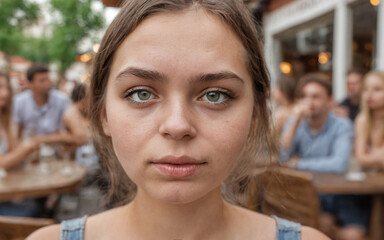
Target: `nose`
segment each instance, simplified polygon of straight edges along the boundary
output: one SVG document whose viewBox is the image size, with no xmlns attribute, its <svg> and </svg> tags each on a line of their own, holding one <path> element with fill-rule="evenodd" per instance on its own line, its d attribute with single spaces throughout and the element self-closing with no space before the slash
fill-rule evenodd
<svg viewBox="0 0 384 240">
<path fill-rule="evenodd" d="M 167 138 L 175 140 L 184 140 L 194 138 L 196 134 L 196 129 L 193 124 L 193 116 L 192 110 L 188 105 L 179 100 L 175 100 L 168 103 L 164 106 L 163 113 L 163 120 L 159 128 L 159 131 L 161 135 Z"/>
</svg>

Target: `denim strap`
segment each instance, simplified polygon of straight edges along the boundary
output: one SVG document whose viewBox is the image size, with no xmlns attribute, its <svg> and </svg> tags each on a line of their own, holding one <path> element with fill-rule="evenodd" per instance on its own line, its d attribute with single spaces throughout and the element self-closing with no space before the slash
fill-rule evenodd
<svg viewBox="0 0 384 240">
<path fill-rule="evenodd" d="M 83 240 L 84 238 L 84 224 L 87 217 L 88 216 L 83 216 L 82 218 L 72 219 L 74 220 L 63 221 L 61 224 L 61 234 L 60 239 L 63 240 Z"/>
<path fill-rule="evenodd" d="M 300 240 L 301 238 L 301 225 L 298 223 L 292 222 L 278 217 L 273 215 L 272 217 L 276 220 L 277 226 L 277 235 L 276 240 Z"/>
</svg>

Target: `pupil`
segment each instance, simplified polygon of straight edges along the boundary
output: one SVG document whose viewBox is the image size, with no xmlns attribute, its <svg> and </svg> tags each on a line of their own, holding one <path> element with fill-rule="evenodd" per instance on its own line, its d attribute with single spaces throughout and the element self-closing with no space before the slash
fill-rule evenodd
<svg viewBox="0 0 384 240">
<path fill-rule="evenodd" d="M 213 102 L 217 102 L 219 99 L 219 94 L 216 92 L 209 92 L 207 96 L 208 100 Z"/>
</svg>

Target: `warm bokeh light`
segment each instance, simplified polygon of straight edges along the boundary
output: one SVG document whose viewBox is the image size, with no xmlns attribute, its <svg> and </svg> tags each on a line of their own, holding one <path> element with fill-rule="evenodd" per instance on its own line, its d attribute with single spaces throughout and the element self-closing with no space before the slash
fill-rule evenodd
<svg viewBox="0 0 384 240">
<path fill-rule="evenodd" d="M 83 62 L 87 62 L 91 60 L 92 59 L 92 55 L 88 53 L 83 53 L 85 54 L 80 55 L 80 61 Z"/>
<path fill-rule="evenodd" d="M 89 80 L 90 76 L 90 74 L 86 74 L 81 77 L 81 82 L 83 83 Z"/>
<path fill-rule="evenodd" d="M 280 65 L 280 69 L 282 73 L 286 74 L 290 74 L 292 71 L 292 67 L 291 63 L 287 62 L 281 62 Z"/>
<path fill-rule="evenodd" d="M 320 52 L 318 56 L 318 60 L 320 64 L 325 64 L 329 62 L 330 57 L 330 53 L 326 52 Z"/>
<path fill-rule="evenodd" d="M 378 6 L 380 4 L 380 0 L 370 0 L 371 5 L 376 6 Z"/>
<path fill-rule="evenodd" d="M 100 45 L 101 44 L 94 44 L 93 46 L 93 50 L 96 54 L 98 52 Z"/>
</svg>

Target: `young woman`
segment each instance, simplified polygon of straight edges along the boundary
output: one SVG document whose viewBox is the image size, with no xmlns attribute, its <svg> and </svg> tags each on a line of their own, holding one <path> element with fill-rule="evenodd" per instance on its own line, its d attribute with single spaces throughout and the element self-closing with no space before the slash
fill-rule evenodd
<svg viewBox="0 0 384 240">
<path fill-rule="evenodd" d="M 223 199 L 222 186 L 231 197 L 236 195 L 239 182 L 244 180 L 249 172 L 250 161 L 256 161 L 255 152 L 264 153 L 271 144 L 269 133 L 269 117 L 266 101 L 269 90 L 269 81 L 256 31 L 248 12 L 239 0 L 129 0 L 125 5 L 107 31 L 95 60 L 94 69 L 91 85 L 91 123 L 94 129 L 96 145 L 103 163 L 109 172 L 113 191 L 121 195 L 114 195 L 116 199 L 124 200 L 122 206 L 94 216 L 62 223 L 62 227 L 52 226 L 36 232 L 30 239 L 60 239 L 87 239 L 300 239 L 300 231 L 302 239 L 327 239 L 321 233 L 305 227 L 301 228 L 290 222 L 282 228 L 281 221 L 275 219 L 232 205 Z"/>
<path fill-rule="evenodd" d="M 6 170 L 19 165 L 25 159 L 28 154 L 37 149 L 39 142 L 31 140 L 32 141 L 24 141 L 17 145 L 16 143 L 16 139 L 12 133 L 11 111 L 12 107 L 12 92 L 8 76 L 0 73 L 0 167 Z"/>
<path fill-rule="evenodd" d="M 362 98 L 362 109 L 357 117 L 355 125 L 356 139 L 355 154 L 362 168 L 369 169 L 384 170 L 384 72 L 374 71 L 367 74 L 364 79 Z"/>
</svg>

